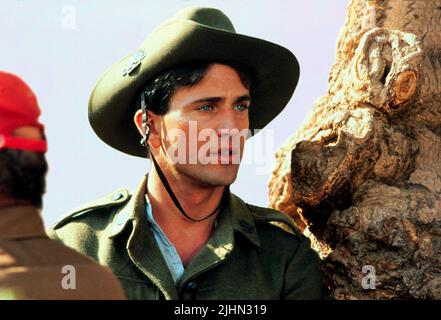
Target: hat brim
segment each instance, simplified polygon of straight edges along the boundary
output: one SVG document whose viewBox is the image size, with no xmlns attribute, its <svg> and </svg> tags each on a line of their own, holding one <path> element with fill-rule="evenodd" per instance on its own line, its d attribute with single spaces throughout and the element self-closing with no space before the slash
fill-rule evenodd
<svg viewBox="0 0 441 320">
<path fill-rule="evenodd" d="M 262 129 L 282 111 L 289 101 L 297 85 L 300 71 L 298 61 L 291 51 L 279 45 L 257 38 L 211 28 L 188 20 L 177 20 L 166 25 L 152 33 L 141 46 L 146 55 L 137 68 L 127 75 L 123 77 L 123 71 L 131 59 L 132 55 L 127 56 L 115 64 L 103 75 L 94 88 L 89 101 L 89 121 L 93 129 L 100 139 L 113 148 L 128 154 L 141 157 L 146 157 L 146 152 L 139 142 L 141 137 L 134 123 L 133 119 L 136 109 L 137 96 L 147 82 L 170 68 L 190 62 L 200 60 L 221 62 L 228 61 L 238 62 L 246 66 L 252 72 L 253 80 L 251 92 L 252 104 L 249 113 L 250 130 L 253 135 L 256 129 Z"/>
</svg>

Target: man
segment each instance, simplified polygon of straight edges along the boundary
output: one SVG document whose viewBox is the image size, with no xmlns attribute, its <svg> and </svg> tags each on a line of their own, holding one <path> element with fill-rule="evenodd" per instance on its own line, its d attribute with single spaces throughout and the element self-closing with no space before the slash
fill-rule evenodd
<svg viewBox="0 0 441 320">
<path fill-rule="evenodd" d="M 124 299 L 124 293 L 117 279 L 105 268 L 100 266 L 92 260 L 48 238 L 45 233 L 43 223 L 39 211 L 42 205 L 42 197 L 45 190 L 45 177 L 48 167 L 44 154 L 47 148 L 42 125 L 38 121 L 40 112 L 35 95 L 27 85 L 17 76 L 4 72 L 0 72 L 0 299 Z"/>
<path fill-rule="evenodd" d="M 133 194 L 122 189 L 71 212 L 48 231 L 52 237 L 110 267 L 121 281 L 129 299 L 322 299 L 322 287 L 318 256 L 311 250 L 309 240 L 298 232 L 292 221 L 280 212 L 247 204 L 229 191 L 229 186 L 236 178 L 246 136 L 241 132 L 262 128 L 282 110 L 290 99 L 298 80 L 299 70 L 297 61 L 291 52 L 275 44 L 235 33 L 232 23 L 220 10 L 208 8 L 187 8 L 154 30 L 137 51 L 111 67 L 96 85 L 89 102 L 89 120 L 97 135 L 110 146 L 131 155 L 151 158 L 154 166 Z"/>
</svg>

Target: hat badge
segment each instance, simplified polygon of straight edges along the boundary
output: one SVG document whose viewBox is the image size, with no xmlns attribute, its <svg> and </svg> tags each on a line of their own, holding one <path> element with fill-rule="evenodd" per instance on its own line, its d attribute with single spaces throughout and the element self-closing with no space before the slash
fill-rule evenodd
<svg viewBox="0 0 441 320">
<path fill-rule="evenodd" d="M 145 50 L 139 49 L 132 55 L 130 60 L 125 67 L 122 75 L 125 76 L 129 75 L 139 66 L 146 55 L 144 51 Z"/>
</svg>

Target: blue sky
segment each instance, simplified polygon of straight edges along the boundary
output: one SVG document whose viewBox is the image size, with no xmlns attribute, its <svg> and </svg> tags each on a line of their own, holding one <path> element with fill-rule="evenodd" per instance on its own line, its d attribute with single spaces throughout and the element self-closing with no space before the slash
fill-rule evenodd
<svg viewBox="0 0 441 320">
<path fill-rule="evenodd" d="M 335 57 L 336 40 L 344 22 L 348 0 L 227 0 L 217 1 L 173 0 L 151 1 L 93 0 L 2 0 L 0 6 L 0 69 L 19 75 L 30 85 L 37 95 L 43 113 L 42 120 L 45 125 L 49 144 L 48 160 L 50 165 L 43 215 L 46 225 L 50 225 L 68 210 L 122 187 L 133 189 L 150 167 L 148 160 L 129 156 L 112 149 L 100 141 L 94 134 L 87 121 L 87 105 L 89 96 L 96 80 L 112 64 L 135 49 L 154 27 L 186 6 L 210 6 L 223 10 L 232 20 L 237 32 L 257 37 L 283 45 L 295 53 L 301 65 L 300 81 L 292 99 L 283 112 L 267 127 L 274 130 L 274 143 L 265 156 L 268 165 L 253 163 L 241 165 L 237 180 L 231 187 L 232 191 L 249 203 L 267 206 L 267 184 L 272 171 L 276 149 L 297 129 L 317 98 L 326 93 L 328 73 Z M 253 149 L 246 145 L 245 158 L 248 151 Z"/>
</svg>

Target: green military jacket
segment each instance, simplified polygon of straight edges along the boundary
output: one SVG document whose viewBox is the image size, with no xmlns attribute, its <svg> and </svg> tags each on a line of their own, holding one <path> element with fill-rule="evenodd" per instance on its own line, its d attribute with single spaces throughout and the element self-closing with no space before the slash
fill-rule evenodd
<svg viewBox="0 0 441 320">
<path fill-rule="evenodd" d="M 227 207 L 219 214 L 217 226 L 206 245 L 189 264 L 179 282 L 175 284 L 147 221 L 145 197 L 146 189 L 146 177 L 132 195 L 125 189 L 121 189 L 87 205 L 71 212 L 48 230 L 49 236 L 109 267 L 122 283 L 128 299 L 319 299 L 323 297 L 323 289 L 318 256 L 310 247 L 310 241 L 298 231 L 289 218 L 275 210 L 249 205 L 233 194 L 229 194 Z"/>
</svg>

